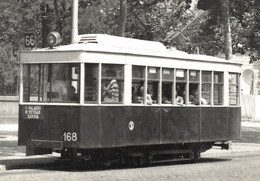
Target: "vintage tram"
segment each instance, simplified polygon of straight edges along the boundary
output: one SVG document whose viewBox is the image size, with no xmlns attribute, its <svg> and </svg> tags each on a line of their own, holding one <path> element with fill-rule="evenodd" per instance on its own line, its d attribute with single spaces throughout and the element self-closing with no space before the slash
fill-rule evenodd
<svg viewBox="0 0 260 181">
<path fill-rule="evenodd" d="M 20 55 L 21 67 L 18 144 L 26 146 L 26 155 L 48 154 L 54 151 L 60 152 L 62 158 L 81 158 L 95 160 L 104 160 L 108 158 L 120 158 L 123 162 L 134 159 L 142 162 L 155 162 L 179 159 L 197 159 L 201 153 L 216 145 L 227 148 L 230 140 L 241 139 L 241 109 L 239 105 L 240 89 L 239 85 L 241 65 L 237 63 L 210 56 L 188 54 L 165 46 L 161 43 L 99 34 L 79 35 L 79 43 L 41 49 L 23 50 Z"/>
</svg>

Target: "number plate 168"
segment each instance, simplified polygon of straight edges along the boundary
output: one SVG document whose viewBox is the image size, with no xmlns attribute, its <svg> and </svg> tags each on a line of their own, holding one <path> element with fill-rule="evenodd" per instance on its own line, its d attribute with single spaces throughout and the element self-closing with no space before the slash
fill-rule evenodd
<svg viewBox="0 0 260 181">
<path fill-rule="evenodd" d="M 63 137 L 63 141 L 70 142 L 72 141 L 73 142 L 77 141 L 78 137 L 77 138 L 77 133 L 75 132 L 64 132 Z"/>
</svg>

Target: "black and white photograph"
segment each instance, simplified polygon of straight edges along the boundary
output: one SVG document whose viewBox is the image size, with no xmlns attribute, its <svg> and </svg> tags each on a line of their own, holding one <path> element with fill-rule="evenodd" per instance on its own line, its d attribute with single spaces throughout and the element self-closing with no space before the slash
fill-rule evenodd
<svg viewBox="0 0 260 181">
<path fill-rule="evenodd" d="M 260 181 L 260 0 L 64 0 L 0 0 L 0 181 L 72 181 L 203 181 Z"/>
</svg>

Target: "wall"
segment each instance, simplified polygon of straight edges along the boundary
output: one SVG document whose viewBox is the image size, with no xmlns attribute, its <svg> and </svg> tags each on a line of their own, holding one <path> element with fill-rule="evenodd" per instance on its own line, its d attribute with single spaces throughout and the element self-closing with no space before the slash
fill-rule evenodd
<svg viewBox="0 0 260 181">
<path fill-rule="evenodd" d="M 260 95 L 241 95 L 241 99 L 240 104 L 241 102 L 241 108 L 242 120 L 247 121 L 260 121 L 260 112 L 258 111 L 260 107 Z"/>
<path fill-rule="evenodd" d="M 18 103 L 19 97 L 17 96 L 0 96 L 0 124 L 18 124 Z"/>
</svg>

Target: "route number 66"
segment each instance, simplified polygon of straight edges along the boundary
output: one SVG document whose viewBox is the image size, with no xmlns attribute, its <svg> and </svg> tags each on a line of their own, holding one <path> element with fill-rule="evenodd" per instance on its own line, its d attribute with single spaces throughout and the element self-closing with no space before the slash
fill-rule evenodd
<svg viewBox="0 0 260 181">
<path fill-rule="evenodd" d="M 73 142 L 77 141 L 78 137 L 77 139 L 77 133 L 75 132 L 64 132 L 63 136 L 63 140 L 66 141 L 70 142 L 73 141 Z"/>
<path fill-rule="evenodd" d="M 35 33 L 27 33 L 26 32 L 24 41 L 25 47 L 32 47 L 30 48 L 35 47 L 35 40 L 36 42 L 35 37 Z"/>
</svg>

